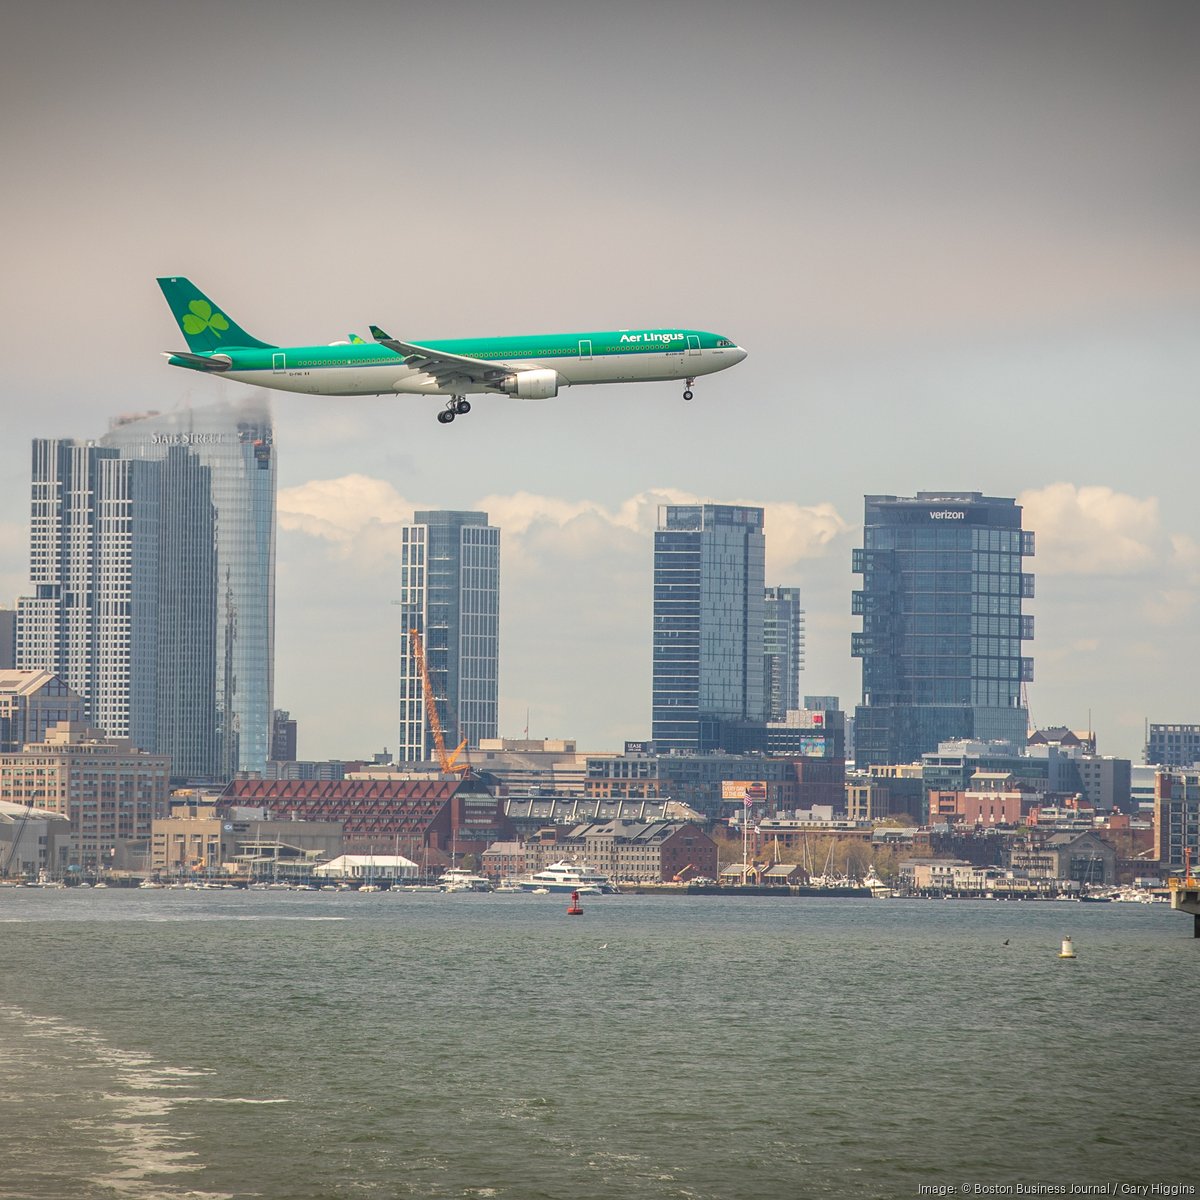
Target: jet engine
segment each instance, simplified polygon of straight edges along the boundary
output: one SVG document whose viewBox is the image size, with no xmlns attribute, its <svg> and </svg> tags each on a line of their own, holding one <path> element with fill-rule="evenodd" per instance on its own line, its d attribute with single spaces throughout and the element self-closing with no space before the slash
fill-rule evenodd
<svg viewBox="0 0 1200 1200">
<path fill-rule="evenodd" d="M 557 372 L 551 369 L 538 369 L 519 372 L 505 377 L 500 384 L 501 391 L 525 400 L 542 400 L 555 397 L 558 393 L 559 379 Z"/>
</svg>

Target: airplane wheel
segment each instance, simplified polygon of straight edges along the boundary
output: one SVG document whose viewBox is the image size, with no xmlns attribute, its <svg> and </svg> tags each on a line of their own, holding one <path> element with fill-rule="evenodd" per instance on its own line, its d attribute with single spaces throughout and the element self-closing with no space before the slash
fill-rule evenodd
<svg viewBox="0 0 1200 1200">
<path fill-rule="evenodd" d="M 683 399 L 686 401 L 691 401 L 693 398 L 693 392 L 690 390 L 685 390 L 683 393 Z"/>
<path fill-rule="evenodd" d="M 465 414 L 471 412 L 471 405 L 469 401 L 465 399 L 459 399 L 456 404 L 454 411 L 458 414 Z"/>
<path fill-rule="evenodd" d="M 455 416 L 455 412 L 448 410 L 443 410 L 438 412 L 437 419 L 440 423 L 447 424 L 453 421 Z"/>
</svg>

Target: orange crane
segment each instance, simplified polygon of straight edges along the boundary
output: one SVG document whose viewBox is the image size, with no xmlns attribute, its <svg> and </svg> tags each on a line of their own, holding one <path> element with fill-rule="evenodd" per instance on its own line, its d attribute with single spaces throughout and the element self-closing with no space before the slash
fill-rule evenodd
<svg viewBox="0 0 1200 1200">
<path fill-rule="evenodd" d="M 440 768 L 443 773 L 465 773 L 470 771 L 469 764 L 455 761 L 468 743 L 464 738 L 452 754 L 447 753 L 443 731 L 431 682 L 422 638 L 419 629 L 411 628 L 409 632 L 410 647 L 422 681 L 427 720 L 434 742 Z"/>
</svg>

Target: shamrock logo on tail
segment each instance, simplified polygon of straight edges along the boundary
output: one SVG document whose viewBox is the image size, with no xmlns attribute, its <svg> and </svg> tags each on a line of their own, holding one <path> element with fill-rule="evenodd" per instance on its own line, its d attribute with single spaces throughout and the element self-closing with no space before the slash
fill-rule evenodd
<svg viewBox="0 0 1200 1200">
<path fill-rule="evenodd" d="M 230 327 L 227 318 L 219 312 L 215 312 L 206 300 L 193 300 L 188 306 L 189 312 L 182 317 L 182 325 L 186 334 L 196 335 L 210 329 L 218 339 L 223 331 L 227 331 Z"/>
</svg>

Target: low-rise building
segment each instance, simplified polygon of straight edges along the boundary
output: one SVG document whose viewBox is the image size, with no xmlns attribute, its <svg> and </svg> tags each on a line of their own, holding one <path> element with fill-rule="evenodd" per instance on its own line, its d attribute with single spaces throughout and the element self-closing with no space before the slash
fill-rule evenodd
<svg viewBox="0 0 1200 1200">
<path fill-rule="evenodd" d="M 283 858 L 310 854 L 326 860 L 343 852 L 342 826 L 335 821 L 274 820 L 259 812 L 184 804 L 173 806 L 169 816 L 152 822 L 149 869 L 154 873 L 176 875 L 227 873 L 236 869 L 241 873 L 270 875 L 272 865 Z"/>
<path fill-rule="evenodd" d="M 690 823 L 656 822 L 648 823 L 615 821 L 581 826 L 571 831 L 561 844 L 564 848 L 575 847 L 588 865 L 619 882 L 667 882 L 682 873 L 712 878 L 717 874 L 717 844 L 697 825 Z"/>
<path fill-rule="evenodd" d="M 41 808 L 0 800 L 0 878 L 19 879 L 34 879 L 43 871 L 51 874 L 65 852 L 70 853 L 70 821 L 66 815 Z"/>
<path fill-rule="evenodd" d="M 1009 848 L 1008 859 L 1010 869 L 1034 878 L 1070 881 L 1091 887 L 1110 886 L 1116 882 L 1117 853 L 1114 848 L 1093 833 L 1062 832 L 1039 838 L 1024 839 Z"/>
<path fill-rule="evenodd" d="M 76 722 L 60 722 L 48 730 L 43 741 L 27 744 L 21 752 L 0 754 L 0 799 L 37 806 L 68 816 L 71 824 L 71 845 L 58 847 L 59 858 L 52 868 L 56 874 L 71 865 L 90 872 L 115 864 L 120 846 L 149 838 L 153 821 L 165 814 L 171 759 L 136 749 L 128 738 L 109 738 L 98 730 Z"/>
</svg>

